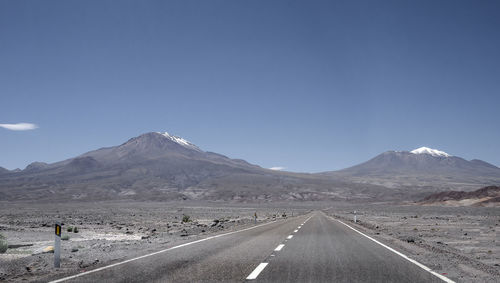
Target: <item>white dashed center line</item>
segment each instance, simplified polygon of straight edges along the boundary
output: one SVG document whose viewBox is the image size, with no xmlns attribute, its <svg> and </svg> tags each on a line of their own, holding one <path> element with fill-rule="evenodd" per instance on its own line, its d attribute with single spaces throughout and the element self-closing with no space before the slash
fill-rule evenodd
<svg viewBox="0 0 500 283">
<path fill-rule="evenodd" d="M 246 279 L 249 280 L 253 280 L 257 278 L 258 276 L 264 269 L 268 264 L 269 263 L 260 263 L 254 270 Z"/>
<path fill-rule="evenodd" d="M 268 264 L 267 262 L 263 262 L 258 265 L 246 279 L 247 280 L 253 280 L 257 278 L 259 274 L 263 271 Z M 285 245 L 286 244 L 280 244 L 273 250 L 276 251 L 281 251 Z M 298 226 L 296 230 L 294 230 L 294 233 L 297 233 L 298 231 L 311 217 L 308 218 L 308 219 L 299 226 Z M 289 240 L 293 238 L 293 235 L 288 235 L 286 239 Z M 273 257 L 276 255 L 272 254 L 269 256 Z"/>
</svg>

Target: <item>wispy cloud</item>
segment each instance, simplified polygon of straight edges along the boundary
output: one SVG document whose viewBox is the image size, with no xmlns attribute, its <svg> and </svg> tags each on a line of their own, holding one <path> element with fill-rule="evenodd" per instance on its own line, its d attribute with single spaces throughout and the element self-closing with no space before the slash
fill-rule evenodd
<svg viewBox="0 0 500 283">
<path fill-rule="evenodd" d="M 285 169 L 286 169 L 286 167 L 282 167 L 278 166 L 276 167 L 272 167 L 268 169 L 272 170 L 281 171 Z"/>
<path fill-rule="evenodd" d="M 35 124 L 29 123 L 18 123 L 16 124 L 0 124 L 0 127 L 10 130 L 16 131 L 20 131 L 33 130 L 39 127 Z"/>
</svg>

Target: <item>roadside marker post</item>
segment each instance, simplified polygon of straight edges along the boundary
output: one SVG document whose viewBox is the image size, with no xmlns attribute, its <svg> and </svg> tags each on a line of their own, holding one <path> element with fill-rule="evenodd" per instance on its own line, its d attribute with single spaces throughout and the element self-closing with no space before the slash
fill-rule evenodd
<svg viewBox="0 0 500 283">
<path fill-rule="evenodd" d="M 55 227 L 55 235 L 54 254 L 54 266 L 55 268 L 59 268 L 60 266 L 60 243 L 62 230 L 61 225 L 59 222 L 56 222 Z"/>
<path fill-rule="evenodd" d="M 358 222 L 357 221 L 357 218 L 356 211 L 354 211 L 354 223 Z"/>
</svg>

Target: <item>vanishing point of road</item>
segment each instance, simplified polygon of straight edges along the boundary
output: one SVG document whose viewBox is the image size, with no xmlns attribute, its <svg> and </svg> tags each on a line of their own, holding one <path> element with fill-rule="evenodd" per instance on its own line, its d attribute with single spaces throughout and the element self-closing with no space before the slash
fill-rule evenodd
<svg viewBox="0 0 500 283">
<path fill-rule="evenodd" d="M 363 234 L 347 224 L 331 218 L 320 212 L 313 212 L 306 215 L 271 222 L 232 232 L 222 234 L 187 243 L 150 254 L 53 281 L 54 282 L 242 282 L 246 281 L 263 282 L 454 282 L 449 279 L 432 271 L 428 268 L 368 236 Z"/>
</svg>

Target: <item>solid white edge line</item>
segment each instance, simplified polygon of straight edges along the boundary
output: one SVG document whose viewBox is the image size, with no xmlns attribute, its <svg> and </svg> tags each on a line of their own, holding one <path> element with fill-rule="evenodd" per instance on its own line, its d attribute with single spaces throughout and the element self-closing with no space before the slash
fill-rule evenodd
<svg viewBox="0 0 500 283">
<path fill-rule="evenodd" d="M 275 251 L 279 251 L 286 245 L 283 244 L 281 244 L 277 246 L 274 250 Z"/>
<path fill-rule="evenodd" d="M 393 252 L 414 264 L 425 270 L 444 281 L 450 283 L 454 283 L 456 282 L 452 280 L 434 271 L 433 271 L 428 267 L 416 261 L 401 253 L 371 237 L 361 232 L 347 224 L 337 219 L 333 219 L 343 224 L 349 228 L 362 235 L 380 245 Z"/>
<path fill-rule="evenodd" d="M 257 278 L 260 273 L 261 273 L 268 264 L 269 263 L 260 263 L 250 274 L 246 279 L 247 280 L 253 280 Z"/>
<path fill-rule="evenodd" d="M 74 275 L 66 277 L 51 281 L 48 283 L 56 283 L 66 281 L 103 270 L 111 268 L 120 265 L 148 257 L 162 253 L 179 248 L 201 242 L 220 237 L 232 234 L 241 232 L 246 231 L 260 227 L 274 223 L 278 223 L 273 221 L 256 226 L 251 227 L 236 231 L 226 233 L 217 235 L 202 239 L 191 242 L 186 243 L 176 246 L 155 252 L 116 263 L 91 270 L 87 271 Z"/>
<path fill-rule="evenodd" d="M 289 239 L 293 238 L 293 235 L 290 235 L 286 238 Z"/>
</svg>

